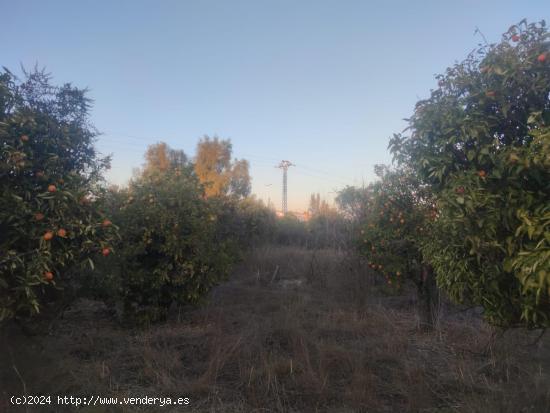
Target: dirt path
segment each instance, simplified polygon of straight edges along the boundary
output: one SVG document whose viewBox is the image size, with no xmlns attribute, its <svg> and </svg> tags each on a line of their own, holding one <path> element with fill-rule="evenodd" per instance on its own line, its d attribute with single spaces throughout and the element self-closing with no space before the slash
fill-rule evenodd
<svg viewBox="0 0 550 413">
<path fill-rule="evenodd" d="M 214 289 L 204 305 L 172 312 L 169 322 L 147 329 L 124 329 L 116 324 L 101 303 L 82 300 L 52 326 L 50 334 L 27 337 L 14 327 L 3 332 L 0 371 L 3 399 L 14 393 L 49 394 L 150 397 L 169 396 L 190 398 L 190 405 L 183 407 L 120 406 L 83 408 L 78 411 L 109 412 L 161 411 L 166 412 L 433 412 L 545 412 L 550 400 L 548 343 L 531 348 L 525 345 L 531 338 L 524 334 L 507 333 L 502 340 L 486 348 L 493 330 L 474 318 L 443 317 L 438 332 L 431 334 L 418 333 L 415 328 L 416 319 L 411 295 L 391 296 L 351 258 L 333 251 L 309 251 L 278 247 L 258 250 L 238 267 L 230 280 Z M 51 410 L 37 409 L 28 411 L 75 411 L 52 406 Z M 0 411 L 22 411 L 5 404 Z"/>
</svg>

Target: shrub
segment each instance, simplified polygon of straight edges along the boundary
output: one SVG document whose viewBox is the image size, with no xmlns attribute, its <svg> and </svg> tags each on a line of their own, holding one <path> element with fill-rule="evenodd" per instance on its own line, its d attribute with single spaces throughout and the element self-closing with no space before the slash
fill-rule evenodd
<svg viewBox="0 0 550 413">
<path fill-rule="evenodd" d="M 276 223 L 276 217 L 274 212 L 268 208 L 260 201 L 252 197 L 240 199 L 233 197 L 217 197 L 208 199 L 211 206 L 218 211 L 217 228 L 216 234 L 218 242 L 232 240 L 236 250 L 235 254 L 239 255 L 244 251 L 250 248 L 264 244 L 272 241 Z"/>
<path fill-rule="evenodd" d="M 288 245 L 307 246 L 310 235 L 308 231 L 306 223 L 302 222 L 295 216 L 291 214 L 286 214 L 284 217 L 277 218 L 274 236 L 275 243 L 282 245 Z"/>
</svg>

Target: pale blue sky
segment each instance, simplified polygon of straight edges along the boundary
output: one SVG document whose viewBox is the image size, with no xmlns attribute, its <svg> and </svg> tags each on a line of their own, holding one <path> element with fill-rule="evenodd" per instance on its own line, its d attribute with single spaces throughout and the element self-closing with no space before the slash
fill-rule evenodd
<svg viewBox="0 0 550 413">
<path fill-rule="evenodd" d="M 18 72 L 19 64 L 46 66 L 58 83 L 69 81 L 81 87 L 88 87 L 95 102 L 91 120 L 102 133 L 97 145 L 103 153 L 113 153 L 113 168 L 107 176 L 112 183 L 125 183 L 134 167 L 142 165 L 146 145 L 162 140 L 193 155 L 197 141 L 204 133 L 232 139 L 235 157 L 250 160 L 254 192 L 266 201 L 268 197 L 279 207 L 281 200 L 281 171 L 273 167 L 283 158 L 297 164 L 289 172 L 289 208 L 303 210 L 312 191 L 331 199 L 335 190 L 346 185 L 372 181 L 374 164 L 391 162 L 386 147 L 390 134 L 400 131 L 418 99 L 426 97 L 435 84 L 434 75 L 462 58 L 482 40 L 474 31 L 477 26 L 490 42 L 499 41 L 501 33 L 524 17 L 531 21 L 550 20 L 549 0 L 495 1 L 262 1 L 163 1 L 0 1 L 2 14 L 0 64 Z"/>
</svg>

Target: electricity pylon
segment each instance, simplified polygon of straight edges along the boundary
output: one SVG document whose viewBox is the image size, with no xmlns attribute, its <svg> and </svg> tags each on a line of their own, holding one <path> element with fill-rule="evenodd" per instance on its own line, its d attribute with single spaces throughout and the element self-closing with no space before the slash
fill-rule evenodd
<svg viewBox="0 0 550 413">
<path fill-rule="evenodd" d="M 285 216 L 287 212 L 287 174 L 288 168 L 295 165 L 290 162 L 291 161 L 286 160 L 282 160 L 278 166 L 275 167 L 279 168 L 283 170 L 283 190 L 282 207 L 282 211 Z"/>
</svg>

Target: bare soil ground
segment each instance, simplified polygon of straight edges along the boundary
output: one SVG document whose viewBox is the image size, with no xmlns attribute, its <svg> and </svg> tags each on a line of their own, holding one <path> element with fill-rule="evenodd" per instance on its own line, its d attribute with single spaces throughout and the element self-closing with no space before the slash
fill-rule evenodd
<svg viewBox="0 0 550 413">
<path fill-rule="evenodd" d="M 18 408 L 10 405 L 8 399 L 13 394 L 89 395 L 143 397 L 190 397 L 189 406 L 112 406 L 79 407 L 80 412 L 481 412 L 550 412 L 550 341 L 547 336 L 535 341 L 540 332 L 510 331 L 502 333 L 485 324 L 479 316 L 442 302 L 437 330 L 429 333 L 418 331 L 413 290 L 394 295 L 354 257 L 334 251 L 309 251 L 295 248 L 267 247 L 255 251 L 236 269 L 231 279 L 214 289 L 202 307 L 174 310 L 168 322 L 145 329 L 130 329 L 119 326 L 101 303 L 81 300 L 39 334 L 28 336 L 15 325 L 5 326 L 0 338 L 0 412 L 77 411 L 75 407 L 64 408 L 59 406 Z"/>
</svg>

